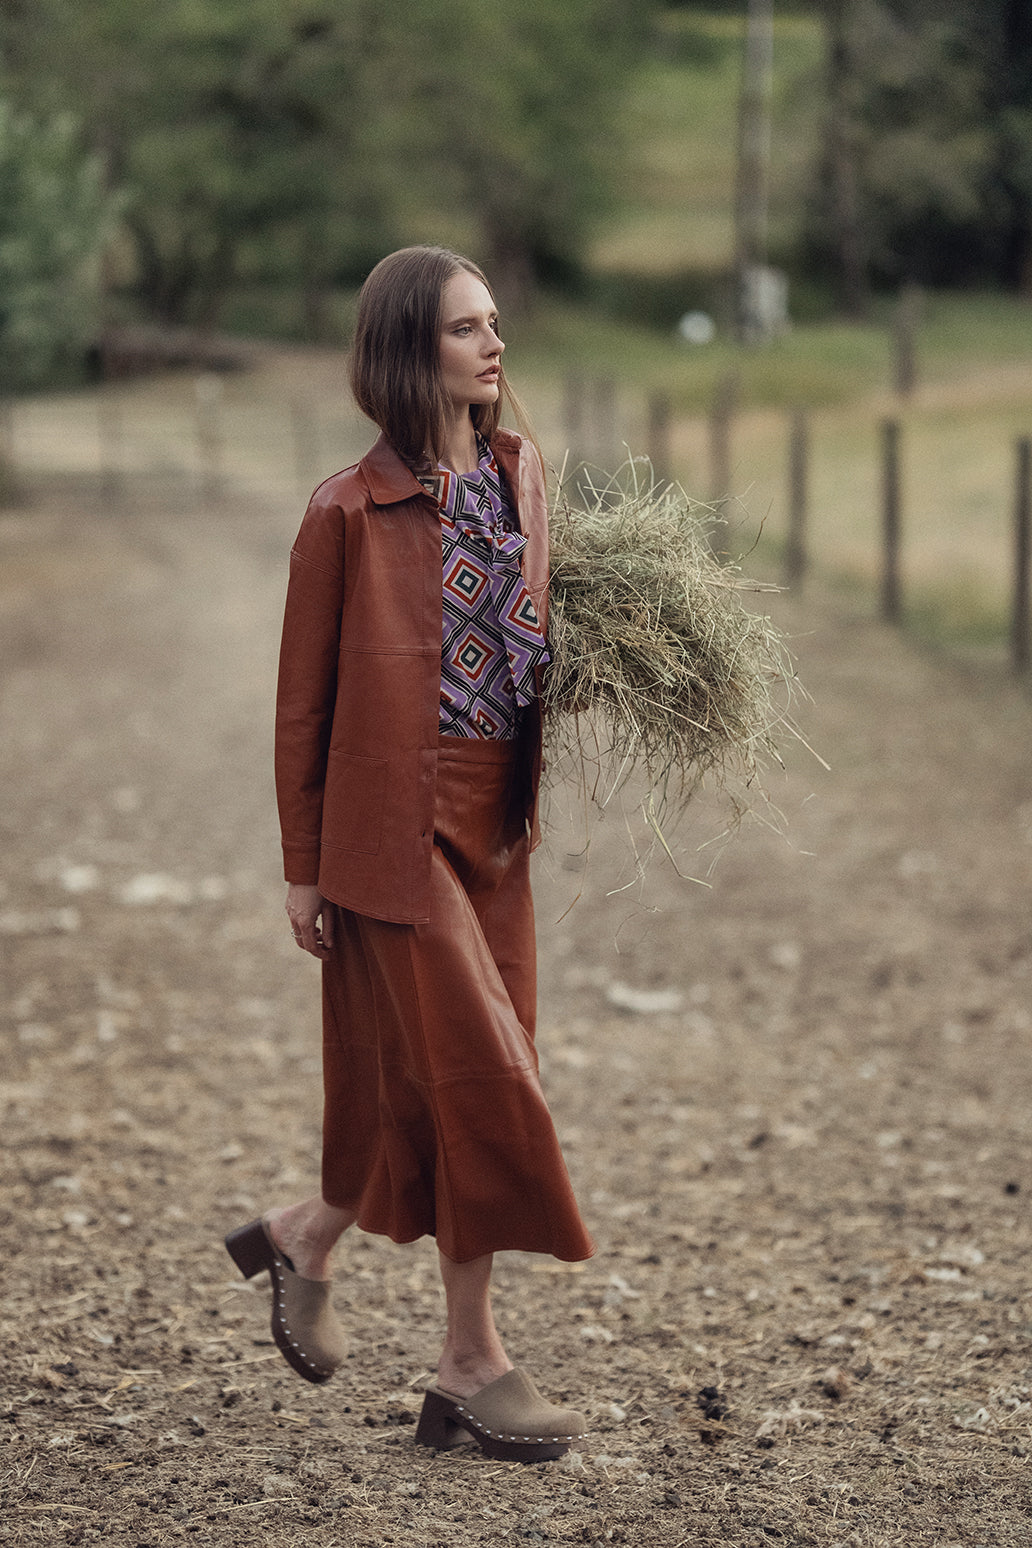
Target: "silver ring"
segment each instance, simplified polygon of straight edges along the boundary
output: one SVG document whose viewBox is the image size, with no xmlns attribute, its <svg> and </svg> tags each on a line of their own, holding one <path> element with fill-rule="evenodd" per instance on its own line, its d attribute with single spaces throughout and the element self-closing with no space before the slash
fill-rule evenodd
<svg viewBox="0 0 1032 1548">
<path fill-rule="evenodd" d="M 296 940 L 300 940 L 301 936 L 300 932 L 291 932 L 294 939 Z"/>
</svg>

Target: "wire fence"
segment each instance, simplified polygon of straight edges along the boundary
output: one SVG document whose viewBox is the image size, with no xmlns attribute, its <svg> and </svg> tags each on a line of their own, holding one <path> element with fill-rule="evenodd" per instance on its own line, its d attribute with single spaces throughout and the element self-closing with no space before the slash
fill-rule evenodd
<svg viewBox="0 0 1032 1548">
<path fill-rule="evenodd" d="M 905 411 L 861 424 L 828 411 L 743 412 L 733 373 L 718 382 L 709 416 L 679 417 L 666 394 L 621 390 L 613 379 L 570 375 L 554 403 L 542 403 L 539 418 L 546 455 L 569 472 L 584 464 L 605 477 L 632 453 L 647 459 L 658 481 L 679 481 L 690 496 L 711 504 L 727 520 L 728 544 L 743 552 L 759 547 L 788 589 L 800 591 L 814 572 L 861 575 L 885 621 L 906 627 L 930 595 L 982 596 L 987 634 L 1021 674 L 1030 670 L 1032 438 L 982 418 L 968 430 L 958 421 L 946 443 L 930 440 L 928 426 Z M 298 511 L 321 480 L 363 455 L 371 428 L 347 402 L 339 358 L 329 350 L 324 357 L 288 353 L 251 371 L 180 373 L 109 383 L 94 390 L 0 402 L 0 494 L 8 504 L 31 497 L 33 482 L 57 476 L 89 480 L 114 512 L 156 487 L 179 502 L 214 507 L 227 495 L 252 495 Z M 980 462 L 977 487 L 954 459 L 964 444 Z"/>
<path fill-rule="evenodd" d="M 1021 673 L 1030 666 L 1030 529 L 1032 436 L 1009 416 L 919 413 L 905 406 L 900 412 L 865 416 L 854 411 L 742 411 L 735 372 L 718 380 L 708 417 L 678 418 L 667 396 L 652 392 L 638 405 L 625 395 L 623 435 L 613 385 L 568 380 L 563 402 L 579 406 L 565 423 L 568 463 L 610 470 L 635 447 L 643 449 L 658 481 L 674 480 L 726 520 L 728 556 L 759 548 L 776 565 L 785 588 L 799 592 L 814 571 L 863 579 L 884 621 L 904 628 L 934 611 L 944 634 L 1007 643 L 1012 666 Z M 914 389 L 909 365 L 896 395 L 905 400 Z M 584 405 L 606 406 L 588 421 Z"/>
</svg>

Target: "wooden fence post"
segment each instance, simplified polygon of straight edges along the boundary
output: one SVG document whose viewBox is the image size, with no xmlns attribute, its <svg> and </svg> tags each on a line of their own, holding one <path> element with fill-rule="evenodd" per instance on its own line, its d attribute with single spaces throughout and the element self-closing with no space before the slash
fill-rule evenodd
<svg viewBox="0 0 1032 1548">
<path fill-rule="evenodd" d="M 917 381 L 916 336 L 921 304 L 921 290 L 915 283 L 908 282 L 901 289 L 897 300 L 893 326 L 895 390 L 900 397 L 909 398 L 915 390 Z"/>
<path fill-rule="evenodd" d="M 1030 637 L 1030 591 L 1032 587 L 1032 437 L 1025 436 L 1018 439 L 1016 445 L 1016 462 L 1014 576 L 1011 652 L 1014 669 L 1022 673 L 1028 668 L 1032 654 L 1032 641 Z"/>
<path fill-rule="evenodd" d="M 791 588 L 801 588 L 807 565 L 806 531 L 808 504 L 809 420 L 805 410 L 799 409 L 792 413 L 790 422 L 789 453 L 788 529 L 785 556 L 785 583 Z"/>
<path fill-rule="evenodd" d="M 740 394 L 740 373 L 733 367 L 719 378 L 715 388 L 709 419 L 710 487 L 710 503 L 718 510 L 726 504 L 730 497 L 733 422 Z M 727 557 L 726 542 L 718 525 L 709 532 L 711 549 L 717 558 Z"/>
<path fill-rule="evenodd" d="M 655 483 L 669 483 L 672 478 L 671 437 L 671 407 L 668 394 L 662 391 L 655 391 L 649 395 L 647 406 L 647 451 Z"/>
<path fill-rule="evenodd" d="M 115 509 L 125 504 L 125 445 L 124 422 L 121 402 L 112 390 L 101 387 L 97 395 L 97 407 L 100 448 L 101 491 L 103 500 Z"/>
<path fill-rule="evenodd" d="M 199 461 L 199 490 L 202 501 L 215 502 L 224 494 L 223 461 L 224 440 L 221 419 L 223 383 L 215 374 L 206 373 L 196 377 L 194 382 L 197 438 Z"/>
<path fill-rule="evenodd" d="M 729 498 L 731 478 L 731 440 L 733 421 L 739 399 L 740 379 L 738 370 L 732 369 L 722 374 L 716 384 L 709 419 L 710 467 L 710 499 L 715 505 Z"/>
<path fill-rule="evenodd" d="M 595 453 L 599 465 L 607 476 L 613 473 L 618 463 L 624 460 L 619 454 L 619 443 L 616 383 L 609 377 L 598 380 L 595 385 Z"/>
<path fill-rule="evenodd" d="M 581 486 L 579 471 L 585 459 L 584 431 L 587 385 L 583 376 L 572 373 L 565 378 L 563 402 L 563 422 L 565 431 L 566 447 L 565 476 L 567 481 L 574 478 L 574 486 L 578 491 Z"/>
<path fill-rule="evenodd" d="M 295 479 L 298 498 L 306 501 L 317 484 L 317 466 L 320 453 L 319 424 L 311 401 L 296 399 L 291 402 L 291 420 L 294 455 Z"/>
<path fill-rule="evenodd" d="M 14 446 L 14 415 L 13 404 L 10 399 L 0 395 L 0 507 L 14 505 L 19 497 L 19 493 L 14 463 L 15 459 Z"/>
<path fill-rule="evenodd" d="M 902 617 L 900 571 L 901 511 L 900 478 L 900 422 L 895 419 L 885 419 L 882 424 L 882 500 L 883 522 L 883 559 L 881 601 L 881 616 L 887 622 L 898 624 Z"/>
</svg>

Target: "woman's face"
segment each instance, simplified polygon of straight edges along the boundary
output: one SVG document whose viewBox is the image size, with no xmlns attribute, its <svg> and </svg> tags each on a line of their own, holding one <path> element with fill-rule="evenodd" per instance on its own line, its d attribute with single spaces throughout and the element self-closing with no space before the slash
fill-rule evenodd
<svg viewBox="0 0 1032 1548">
<path fill-rule="evenodd" d="M 442 289 L 442 324 L 439 347 L 439 360 L 444 391 L 456 410 L 463 411 L 475 404 L 488 404 L 496 401 L 499 391 L 500 357 L 505 347 L 496 332 L 498 319 L 494 303 L 486 286 L 472 274 L 462 270 L 447 281 Z"/>
</svg>

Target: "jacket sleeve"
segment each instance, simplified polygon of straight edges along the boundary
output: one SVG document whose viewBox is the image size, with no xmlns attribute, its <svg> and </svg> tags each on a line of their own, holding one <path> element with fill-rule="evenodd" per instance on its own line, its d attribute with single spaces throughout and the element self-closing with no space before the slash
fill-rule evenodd
<svg viewBox="0 0 1032 1548">
<path fill-rule="evenodd" d="M 547 630 L 549 562 L 548 509 L 545 473 L 540 455 L 531 441 L 523 439 L 519 454 L 517 497 L 521 526 L 528 540 L 524 558 L 524 577 L 543 630 Z"/>
<path fill-rule="evenodd" d="M 323 487 L 312 499 L 291 554 L 279 667 L 276 711 L 275 774 L 286 881 L 317 885 L 319 874 L 323 797 L 336 693 L 344 583 L 344 517 L 341 509 Z"/>
</svg>

